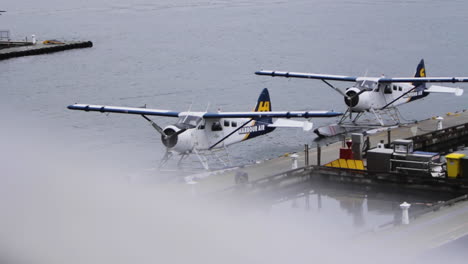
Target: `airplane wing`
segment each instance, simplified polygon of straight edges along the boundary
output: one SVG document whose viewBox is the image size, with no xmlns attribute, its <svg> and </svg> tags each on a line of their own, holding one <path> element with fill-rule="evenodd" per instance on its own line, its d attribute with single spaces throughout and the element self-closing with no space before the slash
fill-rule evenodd
<svg viewBox="0 0 468 264">
<path fill-rule="evenodd" d="M 422 83 L 420 82 L 430 83 L 434 82 L 445 83 L 467 82 L 468 82 L 468 77 L 409 77 L 407 78 L 380 78 L 378 81 L 381 83 L 408 83 L 417 82 Z"/>
<path fill-rule="evenodd" d="M 359 77 L 354 76 L 334 75 L 323 74 L 307 73 L 292 72 L 276 71 L 262 71 L 264 70 L 255 72 L 256 75 L 263 75 L 275 77 L 298 78 L 315 79 L 326 80 L 355 82 Z M 380 78 L 377 80 L 381 83 L 400 83 L 423 82 L 432 82 L 449 83 L 464 82 L 468 82 L 468 77 L 402 77 L 395 78 Z"/>
<path fill-rule="evenodd" d="M 342 115 L 344 113 L 331 111 L 290 111 L 254 112 L 217 112 L 215 113 L 211 112 L 206 113 L 194 112 L 180 112 L 168 110 L 129 107 L 111 106 L 98 105 L 78 104 L 68 105 L 68 109 L 74 110 L 91 111 L 106 113 L 114 113 L 129 114 L 142 115 L 155 116 L 178 117 L 181 115 L 187 115 L 196 113 L 197 115 L 207 119 L 226 118 L 259 118 L 264 117 L 281 118 L 300 118 L 323 117 L 333 117 Z"/>
<path fill-rule="evenodd" d="M 275 77 L 297 78 L 316 79 L 324 80 L 343 81 L 354 82 L 356 81 L 358 77 L 353 76 L 333 75 L 324 74 L 306 73 L 292 72 L 276 71 L 262 71 L 264 70 L 255 72 L 256 75 L 263 75 Z"/>
<path fill-rule="evenodd" d="M 90 111 L 94 111 L 104 113 L 115 113 L 130 114 L 155 116 L 178 117 L 180 113 L 175 111 L 167 110 L 154 109 L 140 108 L 129 107 L 111 106 L 96 105 L 80 104 L 75 104 L 70 106 L 69 104 L 68 109 L 75 110 Z"/>
<path fill-rule="evenodd" d="M 269 112 L 224 112 L 212 113 L 208 112 L 203 115 L 203 118 L 211 119 L 220 118 L 260 118 L 264 117 L 281 118 L 301 118 L 324 117 L 333 117 L 342 115 L 344 114 L 340 112 L 328 111 L 273 111 Z"/>
</svg>

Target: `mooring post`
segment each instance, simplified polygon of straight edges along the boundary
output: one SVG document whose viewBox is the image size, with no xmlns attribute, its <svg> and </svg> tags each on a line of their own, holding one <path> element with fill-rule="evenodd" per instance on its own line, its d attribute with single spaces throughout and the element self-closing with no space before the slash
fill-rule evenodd
<svg viewBox="0 0 468 264">
<path fill-rule="evenodd" d="M 317 145 L 317 166 L 320 166 L 321 164 L 321 147 L 318 143 Z"/>
<path fill-rule="evenodd" d="M 292 169 L 297 169 L 298 167 L 298 159 L 299 155 L 297 154 L 293 154 L 289 156 L 292 158 Z"/>
<path fill-rule="evenodd" d="M 436 118 L 437 122 L 437 130 L 441 130 L 443 129 L 443 125 L 442 120 L 443 122 L 444 118 L 440 116 L 439 116 Z"/>
<path fill-rule="evenodd" d="M 370 138 L 371 137 L 367 136 L 365 142 L 365 148 L 364 150 L 367 156 L 367 153 L 370 148 Z"/>
<path fill-rule="evenodd" d="M 408 211 L 411 205 L 410 203 L 405 202 L 399 205 L 402 210 L 402 224 L 404 225 L 408 225 L 409 223 L 409 215 Z"/>
<path fill-rule="evenodd" d="M 309 145 L 307 144 L 305 144 L 304 149 L 305 165 L 305 167 L 309 166 Z"/>
<path fill-rule="evenodd" d="M 387 130 L 387 138 L 388 146 L 390 149 L 391 137 L 391 130 L 389 127 Z"/>
</svg>

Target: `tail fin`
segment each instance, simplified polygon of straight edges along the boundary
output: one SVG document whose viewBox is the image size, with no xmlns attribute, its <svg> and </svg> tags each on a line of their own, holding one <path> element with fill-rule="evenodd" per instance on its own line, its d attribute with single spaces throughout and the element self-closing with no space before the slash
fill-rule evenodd
<svg viewBox="0 0 468 264">
<path fill-rule="evenodd" d="M 421 60 L 417 67 L 416 72 L 414 77 L 426 77 L 426 71 L 425 64 L 423 59 L 421 59 Z M 412 84 L 416 87 L 421 86 L 419 85 L 424 85 L 424 89 L 425 87 L 425 83 L 419 82 L 413 82 Z"/>
<path fill-rule="evenodd" d="M 270 96 L 267 88 L 264 88 L 261 93 L 259 97 L 256 105 L 254 111 L 257 112 L 268 112 L 272 110 Z M 261 121 L 265 123 L 272 123 L 272 118 L 270 117 L 261 117 L 263 118 L 258 118 L 255 120 L 260 121 Z"/>
</svg>

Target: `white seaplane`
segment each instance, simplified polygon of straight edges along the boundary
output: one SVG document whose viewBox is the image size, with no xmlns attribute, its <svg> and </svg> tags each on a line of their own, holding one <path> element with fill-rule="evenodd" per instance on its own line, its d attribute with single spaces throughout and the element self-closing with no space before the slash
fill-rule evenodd
<svg viewBox="0 0 468 264">
<path fill-rule="evenodd" d="M 99 112 L 104 113 L 115 113 L 140 115 L 149 122 L 161 135 L 161 140 L 166 148 L 166 152 L 161 162 L 160 167 L 164 165 L 173 154 L 180 154 L 178 165 L 190 154 L 196 155 L 205 169 L 209 169 L 207 154 L 213 154 L 214 150 L 225 149 L 226 146 L 272 132 L 276 127 L 287 127 L 302 128 L 307 131 L 312 129 L 313 123 L 306 121 L 289 120 L 292 118 L 334 117 L 344 114 L 339 112 L 329 111 L 271 111 L 271 103 L 268 91 L 265 87 L 261 93 L 253 112 L 180 112 L 167 110 L 113 106 L 78 104 L 70 105 L 67 109 Z M 162 128 L 147 116 L 158 116 L 178 118 L 177 123 Z M 218 157 L 218 159 L 226 165 L 226 161 Z"/>
<path fill-rule="evenodd" d="M 460 97 L 463 93 L 463 89 L 457 88 L 434 85 L 427 87 L 426 83 L 449 83 L 468 82 L 468 77 L 426 77 L 426 71 L 423 59 L 417 66 L 416 74 L 412 77 L 407 77 L 387 78 L 383 76 L 379 77 L 361 77 L 307 73 L 276 71 L 258 71 L 254 74 L 276 77 L 318 79 L 322 81 L 344 97 L 345 104 L 347 105 L 347 110 L 338 123 L 323 127 L 318 128 L 313 131 L 320 136 L 333 136 L 338 134 L 345 133 L 353 129 L 380 126 L 392 126 L 401 124 L 398 111 L 396 107 L 406 103 L 421 99 L 432 93 L 450 93 Z M 354 85 L 342 91 L 327 81 L 337 81 L 354 82 Z M 366 113 L 371 113 L 377 122 L 359 122 L 359 119 Z M 354 117 L 352 113 L 357 113 Z"/>
</svg>

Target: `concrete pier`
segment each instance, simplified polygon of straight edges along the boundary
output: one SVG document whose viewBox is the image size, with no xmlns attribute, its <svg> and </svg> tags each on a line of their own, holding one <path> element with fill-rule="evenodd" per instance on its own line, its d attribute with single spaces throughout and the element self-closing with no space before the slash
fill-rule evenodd
<svg viewBox="0 0 468 264">
<path fill-rule="evenodd" d="M 0 42 L 0 46 L 5 48 L 0 49 L 0 60 L 3 60 L 18 57 L 36 55 L 51 53 L 61 51 L 73 49 L 84 48 L 88 48 L 93 46 L 93 43 L 90 41 L 76 41 L 72 42 L 63 42 L 63 44 L 45 44 L 42 42 L 38 42 L 35 44 L 28 42 Z"/>
</svg>

